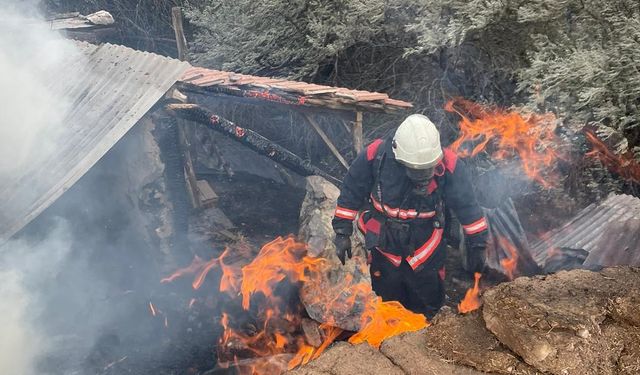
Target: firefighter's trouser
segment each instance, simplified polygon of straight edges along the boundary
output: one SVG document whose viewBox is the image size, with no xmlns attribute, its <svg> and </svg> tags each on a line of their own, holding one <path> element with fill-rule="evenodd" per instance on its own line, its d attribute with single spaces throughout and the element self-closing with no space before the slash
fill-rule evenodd
<svg viewBox="0 0 640 375">
<path fill-rule="evenodd" d="M 373 290 L 385 301 L 398 301 L 405 307 L 414 312 L 423 314 L 430 318 L 435 315 L 444 302 L 445 297 L 444 284 L 444 265 L 429 265 L 413 270 L 405 260 L 397 267 L 386 259 L 380 252 L 373 249 L 371 253 L 371 259 L 370 270 Z M 437 251 L 445 251 L 443 248 Z"/>
</svg>

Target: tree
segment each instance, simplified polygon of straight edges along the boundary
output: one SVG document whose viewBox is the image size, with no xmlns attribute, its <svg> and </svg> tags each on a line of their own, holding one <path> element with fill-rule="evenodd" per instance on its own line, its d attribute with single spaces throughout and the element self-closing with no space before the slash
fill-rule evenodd
<svg viewBox="0 0 640 375">
<path fill-rule="evenodd" d="M 190 20 L 198 29 L 194 42 L 195 60 L 201 64 L 217 66 L 229 70 L 269 75 L 275 74 L 299 78 L 303 77 L 311 79 L 319 75 L 325 66 L 333 64 L 337 56 L 347 48 L 359 42 L 371 41 L 384 24 L 384 0 L 368 0 L 364 1 L 296 0 L 292 1 L 276 0 L 255 2 L 250 0 L 224 0 L 202 7 L 192 7 L 188 13 Z"/>
<path fill-rule="evenodd" d="M 517 87 L 526 104 L 541 110 L 551 110 L 566 119 L 566 123 L 579 127 L 590 125 L 597 128 L 600 135 L 614 145 L 619 153 L 632 148 L 640 155 L 640 98 L 640 2 L 633 0 L 598 1 L 594 0 L 538 0 L 534 1 L 514 0 L 503 1 L 495 0 L 423 0 L 419 15 L 409 29 L 418 35 L 418 45 L 412 53 L 431 53 L 443 48 L 464 48 L 470 42 L 485 49 L 494 63 L 485 67 L 495 71 L 504 70 L 517 80 Z"/>
</svg>

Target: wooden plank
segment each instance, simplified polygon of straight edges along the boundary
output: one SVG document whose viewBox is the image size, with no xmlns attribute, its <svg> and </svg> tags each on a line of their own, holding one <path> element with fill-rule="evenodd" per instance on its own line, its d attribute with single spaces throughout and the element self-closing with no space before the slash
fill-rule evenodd
<svg viewBox="0 0 640 375">
<path fill-rule="evenodd" d="M 358 98 L 354 95 L 339 91 L 334 94 L 337 96 L 343 98 L 349 99 L 353 101 L 358 101 Z"/>
<path fill-rule="evenodd" d="M 349 167 L 348 163 L 340 153 L 336 147 L 319 125 L 309 114 L 303 113 L 303 115 L 307 121 L 319 135 L 328 147 L 332 153 L 347 170 Z"/>
<path fill-rule="evenodd" d="M 200 200 L 203 206 L 208 207 L 212 206 L 218 199 L 218 196 L 210 185 L 207 180 L 198 180 L 196 182 Z"/>
<path fill-rule="evenodd" d="M 172 22 L 174 30 L 177 46 L 178 52 L 178 56 L 179 60 L 184 61 L 188 61 L 188 51 L 186 38 L 184 33 L 183 24 L 183 19 L 182 12 L 180 7 L 172 7 Z"/>
<path fill-rule="evenodd" d="M 202 202 L 200 194 L 190 149 L 190 145 L 186 134 L 185 125 L 185 121 L 181 119 L 177 119 L 178 132 L 180 147 L 183 157 L 185 179 L 189 196 L 194 209 L 202 208 Z M 182 21 L 182 13 L 180 7 L 172 7 L 172 22 L 174 30 L 178 52 L 178 58 L 183 61 L 188 61 L 186 38 L 184 32 Z"/>
<path fill-rule="evenodd" d="M 353 143 L 356 152 L 358 153 L 362 150 L 363 146 L 363 116 L 361 110 L 356 113 L 356 120 L 354 123 L 352 131 Z"/>
<path fill-rule="evenodd" d="M 182 152 L 184 165 L 183 165 L 188 194 L 193 208 L 196 209 L 202 207 L 202 203 L 198 189 L 196 177 L 190 150 L 190 145 L 187 138 L 185 128 L 185 121 L 181 119 L 176 119 L 178 127 L 178 133 L 181 152 Z"/>
</svg>

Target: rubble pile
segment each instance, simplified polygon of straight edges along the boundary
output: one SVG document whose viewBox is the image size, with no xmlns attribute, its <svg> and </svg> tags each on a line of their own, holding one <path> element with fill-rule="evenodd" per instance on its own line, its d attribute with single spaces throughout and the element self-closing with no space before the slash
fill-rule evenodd
<svg viewBox="0 0 640 375">
<path fill-rule="evenodd" d="M 640 370 L 640 270 L 628 267 L 616 267 L 596 272 L 585 270 L 564 271 L 548 276 L 523 277 L 487 290 L 483 295 L 484 303 L 482 310 L 466 315 L 453 314 L 450 310 L 441 312 L 432 322 L 431 326 L 421 331 L 406 333 L 385 341 L 377 353 L 374 349 L 342 343 L 331 348 L 317 360 L 291 373 L 296 375 L 347 374 L 371 374 L 388 373 L 429 375 L 442 374 L 477 374 L 481 373 L 530 375 L 537 374 L 569 375 L 574 374 L 638 374 Z M 390 365 L 388 372 L 381 372 Z"/>
</svg>

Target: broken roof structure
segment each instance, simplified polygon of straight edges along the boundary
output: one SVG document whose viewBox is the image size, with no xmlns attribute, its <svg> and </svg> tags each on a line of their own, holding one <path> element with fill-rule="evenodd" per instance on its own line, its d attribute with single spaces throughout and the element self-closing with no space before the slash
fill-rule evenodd
<svg viewBox="0 0 640 375">
<path fill-rule="evenodd" d="M 342 88 L 287 80 L 279 78 L 262 77 L 195 67 L 188 70 L 180 79 L 185 87 L 198 87 L 213 93 L 220 93 L 291 105 L 328 108 L 338 110 L 380 112 L 396 112 L 412 107 L 411 103 L 399 100 L 391 99 L 387 94 Z"/>
<path fill-rule="evenodd" d="M 582 210 L 563 226 L 548 233 L 543 240 L 537 242 L 531 246 L 532 255 L 537 263 L 543 266 L 554 253 L 573 250 L 583 250 L 587 252 L 584 266 L 640 265 L 640 199 L 629 195 L 610 194 L 604 201 L 590 205 Z"/>
<path fill-rule="evenodd" d="M 50 73 L 50 82 L 42 82 L 47 87 L 57 86 L 55 91 L 61 93 L 71 105 L 63 118 L 64 127 L 58 136 L 65 141 L 47 161 L 32 163 L 23 168 L 15 179 L 0 181 L 0 242 L 9 238 L 44 210 L 74 184 L 121 138 L 125 135 L 166 92 L 189 67 L 187 63 L 157 55 L 133 50 L 125 47 L 107 44 L 98 46 L 82 42 L 76 42 L 83 58 L 71 55 L 69 61 L 62 65 L 62 71 Z"/>
<path fill-rule="evenodd" d="M 60 137 L 66 141 L 48 160 L 27 165 L 16 179 L 0 181 L 0 244 L 6 241 L 41 213 L 75 183 L 102 157 L 177 83 L 207 90 L 224 89 L 225 93 L 239 93 L 251 100 L 265 100 L 273 104 L 275 98 L 293 98 L 299 105 L 358 111 L 365 110 L 387 112 L 411 107 L 410 103 L 392 100 L 385 94 L 322 86 L 280 79 L 257 77 L 192 67 L 186 62 L 111 44 L 95 45 L 83 42 L 75 42 L 82 56 L 69 56 L 69 62 L 64 64 L 60 71 L 49 74 L 50 80 L 42 85 L 56 87 L 56 92 L 61 92 L 72 104 L 63 116 L 65 126 Z"/>
</svg>

